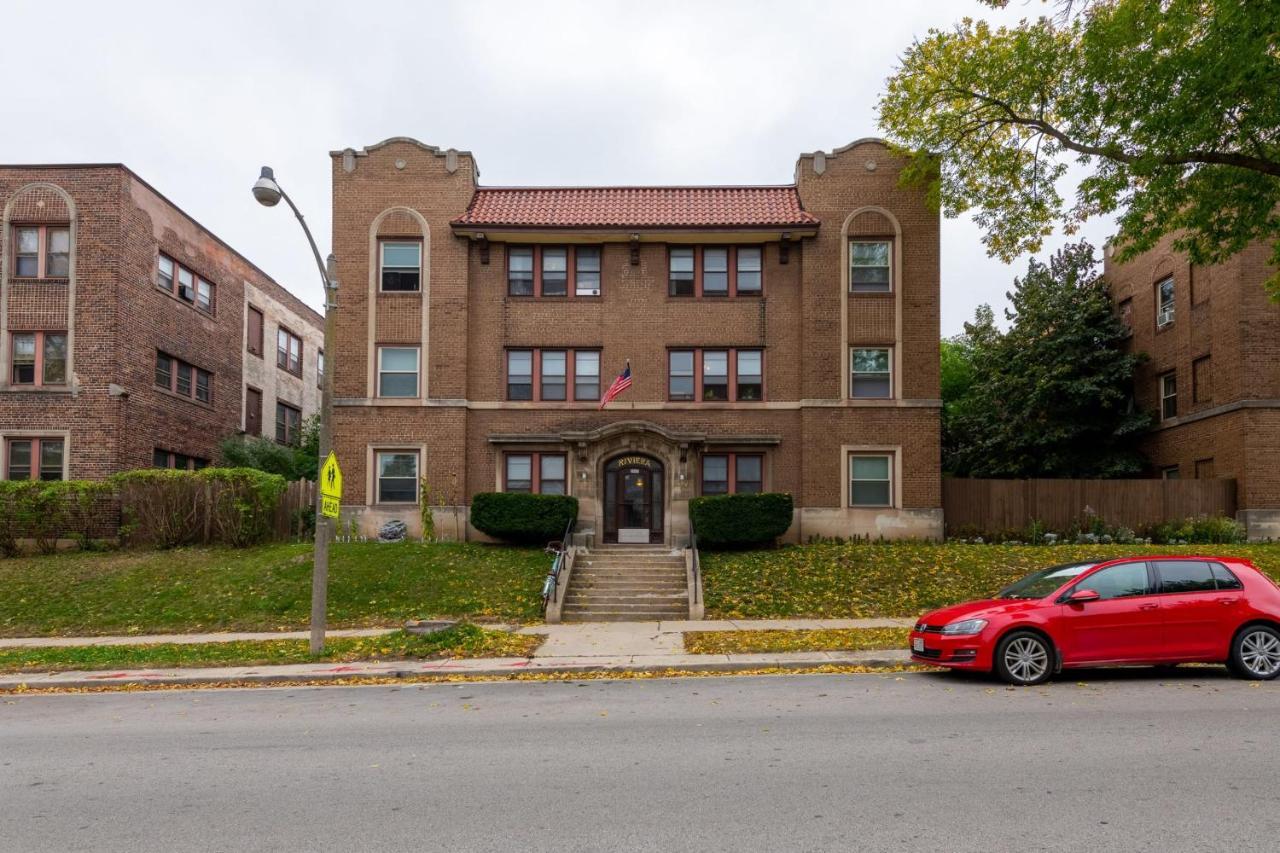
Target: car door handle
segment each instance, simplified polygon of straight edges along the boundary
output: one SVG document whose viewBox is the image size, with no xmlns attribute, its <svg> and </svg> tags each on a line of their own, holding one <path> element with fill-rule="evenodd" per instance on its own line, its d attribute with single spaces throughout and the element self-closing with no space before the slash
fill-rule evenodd
<svg viewBox="0 0 1280 853">
<path fill-rule="evenodd" d="M 1146 603 L 1139 606 L 1139 610 L 1144 611 L 1148 611 L 1157 609 L 1158 605 L 1155 603 Z"/>
<path fill-rule="evenodd" d="M 1231 606 L 1239 602 L 1239 598 L 1231 598 L 1229 599 L 1220 599 L 1220 604 L 1223 606 Z"/>
</svg>

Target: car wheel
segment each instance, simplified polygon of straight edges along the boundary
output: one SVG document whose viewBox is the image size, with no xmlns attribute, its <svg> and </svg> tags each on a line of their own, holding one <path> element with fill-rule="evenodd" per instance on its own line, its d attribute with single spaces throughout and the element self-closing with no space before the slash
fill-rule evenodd
<svg viewBox="0 0 1280 853">
<path fill-rule="evenodd" d="M 1230 671 L 1239 677 L 1255 680 L 1270 680 L 1280 675 L 1280 631 L 1266 625 L 1251 625 L 1240 631 L 1233 641 L 1229 666 Z"/>
<path fill-rule="evenodd" d="M 1053 651 L 1049 642 L 1039 634 L 1026 631 L 1016 631 L 1003 638 L 997 648 L 995 656 L 995 672 L 1006 682 L 1017 685 L 1033 685 L 1043 683 L 1051 677 L 1053 670 Z"/>
</svg>

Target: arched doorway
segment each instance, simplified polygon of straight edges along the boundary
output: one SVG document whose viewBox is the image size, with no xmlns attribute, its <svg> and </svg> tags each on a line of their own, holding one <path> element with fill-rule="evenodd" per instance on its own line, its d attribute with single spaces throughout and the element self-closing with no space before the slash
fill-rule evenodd
<svg viewBox="0 0 1280 853">
<path fill-rule="evenodd" d="M 606 542 L 626 544 L 659 543 L 664 542 L 665 470 L 663 464 L 650 456 L 632 453 L 616 457 L 607 463 L 604 470 L 605 499 L 604 504 L 604 538 Z"/>
</svg>

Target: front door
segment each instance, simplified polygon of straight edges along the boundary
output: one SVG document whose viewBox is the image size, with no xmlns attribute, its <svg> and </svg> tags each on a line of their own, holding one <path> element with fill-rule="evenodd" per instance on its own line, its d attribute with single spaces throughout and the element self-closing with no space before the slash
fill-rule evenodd
<svg viewBox="0 0 1280 853">
<path fill-rule="evenodd" d="M 605 470 L 605 541 L 626 544 L 662 543 L 663 539 L 664 487 L 664 467 L 656 460 L 642 455 L 626 455 L 609 462 Z"/>
</svg>

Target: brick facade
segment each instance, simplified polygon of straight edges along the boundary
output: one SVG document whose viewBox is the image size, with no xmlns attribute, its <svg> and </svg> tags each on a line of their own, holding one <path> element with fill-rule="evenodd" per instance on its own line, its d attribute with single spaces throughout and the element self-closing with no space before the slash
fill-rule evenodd
<svg viewBox="0 0 1280 853">
<path fill-rule="evenodd" d="M 1280 537 L 1280 306 L 1269 299 L 1262 284 L 1275 270 L 1267 264 L 1269 247 L 1258 242 L 1221 265 L 1195 266 L 1173 250 L 1170 237 L 1155 248 L 1126 263 L 1114 263 L 1107 252 L 1106 271 L 1114 299 L 1131 318 L 1133 350 L 1150 356 L 1136 378 L 1135 395 L 1138 405 L 1156 414 L 1157 423 L 1142 446 L 1158 476 L 1235 478 L 1240 518 L 1255 538 Z M 1161 412 L 1161 377 L 1173 376 L 1177 399 L 1169 412 Z M 1172 316 L 1159 317 L 1159 284 L 1172 279 Z"/>
<path fill-rule="evenodd" d="M 100 478 L 122 470 L 151 467 L 157 450 L 196 460 L 216 462 L 218 440 L 242 430 L 246 358 L 244 329 L 246 292 L 268 293 L 273 312 L 267 319 L 267 358 L 273 366 L 276 315 L 287 314 L 312 341 L 310 387 L 315 388 L 315 342 L 322 339 L 322 321 L 317 314 L 122 165 L 85 166 L 0 166 L 0 440 L 5 443 L 0 476 L 9 476 L 8 444 L 32 437 L 63 441 L 63 477 Z M 38 388 L 16 383 L 14 337 L 31 332 L 66 333 L 66 380 Z M 18 229 L 44 226 L 70 229 L 69 275 L 21 276 L 17 267 Z M 156 381 L 157 350 L 211 375 L 209 403 L 158 388 Z M 160 253 L 215 286 L 211 312 L 157 286 Z M 270 435 L 275 401 L 269 399 L 265 429 Z M 316 410 L 317 395 L 305 396 L 308 415 Z"/>
<path fill-rule="evenodd" d="M 722 191 L 677 188 L 649 193 L 671 196 L 670 223 L 645 206 L 646 224 L 628 225 L 623 211 L 604 206 L 598 222 L 573 220 L 555 203 L 544 210 L 547 221 L 520 220 L 518 198 L 512 220 L 486 225 L 482 208 L 502 208 L 484 188 L 485 205 L 476 205 L 478 172 L 472 155 L 397 137 L 364 149 L 333 152 L 333 243 L 341 286 L 336 325 L 334 442 L 345 476 L 344 514 L 371 532 L 389 516 L 420 528 L 418 505 L 378 501 L 376 466 L 380 450 L 415 454 L 440 535 L 478 536 L 462 524 L 471 495 L 503 488 L 504 454 L 565 453 L 567 491 L 580 499 L 579 534 L 587 540 L 606 535 L 606 465 L 620 454 L 645 455 L 661 468 L 661 540 L 679 545 L 688 535 L 687 500 L 701 493 L 703 457 L 736 453 L 763 457 L 763 489 L 791 492 L 797 507 L 791 540 L 814 536 L 933 537 L 941 535 L 939 407 L 939 219 L 920 191 L 898 188 L 899 161 L 877 139 L 799 158 L 794 188 L 729 188 L 706 201 L 713 213 L 737 203 L 714 227 L 689 224 L 687 195 Z M 634 386 L 601 412 L 595 400 L 539 401 L 508 399 L 505 355 L 511 349 L 598 351 L 601 392 L 630 361 Z M 669 400 L 668 352 L 684 348 L 762 351 L 764 399 L 735 401 Z M 685 246 L 761 248 L 762 294 L 721 297 L 668 295 L 669 251 Z M 513 247 L 600 247 L 600 297 L 508 295 L 508 256 Z M 849 240 L 879 238 L 891 246 L 891 289 L 882 293 L 850 293 Z M 377 393 L 379 346 L 419 346 L 422 364 L 416 397 L 388 399 Z M 422 241 L 421 289 L 413 292 L 381 292 L 379 240 Z M 887 454 L 892 472 L 888 506 L 851 507 L 849 453 Z M 887 399 L 852 399 L 849 349 L 861 345 L 889 350 L 892 393 Z M 645 190 L 561 190 L 564 206 L 596 191 L 608 199 Z M 787 194 L 797 195 L 804 210 L 782 209 Z M 776 214 L 792 224 L 760 225 Z"/>
</svg>

